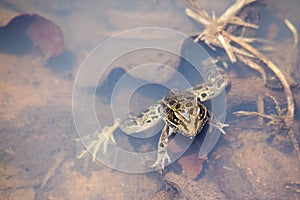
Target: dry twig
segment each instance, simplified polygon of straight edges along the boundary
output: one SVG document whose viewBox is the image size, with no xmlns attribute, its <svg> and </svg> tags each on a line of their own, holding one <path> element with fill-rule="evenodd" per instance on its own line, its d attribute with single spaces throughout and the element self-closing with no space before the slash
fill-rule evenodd
<svg viewBox="0 0 300 200">
<path fill-rule="evenodd" d="M 239 111 L 234 113 L 235 115 L 240 116 L 255 116 L 264 118 L 269 120 L 268 124 L 271 128 L 273 126 L 275 131 L 278 132 L 286 131 L 294 147 L 296 155 L 299 161 L 300 161 L 300 150 L 296 137 L 295 133 L 296 134 L 294 130 L 290 128 L 290 124 L 287 124 L 285 119 L 284 116 L 284 110 L 280 107 L 279 103 L 276 99 L 276 98 L 268 94 L 265 94 L 272 99 L 275 105 L 276 110 L 277 114 L 276 115 L 272 115 L 266 114 L 259 112 Z"/>
<path fill-rule="evenodd" d="M 245 22 L 240 18 L 236 16 L 240 11 L 243 7 L 255 1 L 256 0 L 237 0 L 235 4 L 234 4 L 229 8 L 227 10 L 223 15 L 218 18 L 214 16 L 210 17 L 207 13 L 194 2 L 194 0 L 188 0 L 188 2 L 196 11 L 196 12 L 186 7 L 186 14 L 190 17 L 194 19 L 203 25 L 204 25 L 204 29 L 198 36 L 194 41 L 197 42 L 200 40 L 205 42 L 209 46 L 214 50 L 214 46 L 220 47 L 224 49 L 232 63 L 236 62 L 236 58 L 234 49 L 230 44 L 230 40 L 224 37 L 221 32 L 229 25 L 232 24 L 247 27 L 254 28 L 258 28 L 257 25 Z"/>
<path fill-rule="evenodd" d="M 287 103 L 288 110 L 285 118 L 289 125 L 292 121 L 293 123 L 294 113 L 294 100 L 293 95 L 291 91 L 290 86 L 287 81 L 285 77 L 278 67 L 271 61 L 266 57 L 250 45 L 240 40 L 236 37 L 232 35 L 225 31 L 223 31 L 223 34 L 231 40 L 250 52 L 254 55 L 268 67 L 270 68 L 277 77 L 283 86 L 285 93 L 286 93 Z"/>
<path fill-rule="evenodd" d="M 248 42 L 252 42 L 255 40 L 249 38 L 237 37 L 233 35 L 225 30 L 228 24 L 237 24 L 233 22 L 239 21 L 239 25 L 245 27 L 258 28 L 256 25 L 244 22 L 243 20 L 236 16 L 241 9 L 245 6 L 255 1 L 256 0 L 238 0 L 219 18 L 211 17 L 192 0 L 189 0 L 190 5 L 198 12 L 196 13 L 191 10 L 187 8 L 186 11 L 187 15 L 198 21 L 200 23 L 204 25 L 204 29 L 195 40 L 195 43 L 202 39 L 209 47 L 217 46 L 223 48 L 232 62 L 236 62 L 236 58 L 238 57 L 238 59 L 249 67 L 258 71 L 261 75 L 266 85 L 267 77 L 264 69 L 255 62 L 250 59 L 241 53 L 247 53 L 251 55 L 257 60 L 262 62 L 271 70 L 272 70 L 282 84 L 286 94 L 288 109 L 286 119 L 289 125 L 293 121 L 294 115 L 294 102 L 293 95 L 291 91 L 290 86 L 287 81 L 285 77 L 278 67 L 266 57 L 251 46 Z M 244 48 L 237 51 L 238 48 L 231 47 L 231 42 L 233 42 Z M 293 27 L 293 26 L 289 22 L 285 22 L 291 26 L 288 27 Z M 293 28 L 289 29 L 294 30 Z"/>
</svg>

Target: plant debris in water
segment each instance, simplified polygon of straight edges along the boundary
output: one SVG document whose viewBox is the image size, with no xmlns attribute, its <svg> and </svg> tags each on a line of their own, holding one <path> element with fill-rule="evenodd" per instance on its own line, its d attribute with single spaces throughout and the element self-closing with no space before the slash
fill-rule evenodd
<svg viewBox="0 0 300 200">
<path fill-rule="evenodd" d="M 254 48 L 251 44 L 253 41 L 266 43 L 267 41 L 257 38 L 248 38 L 241 35 L 237 36 L 227 30 L 229 26 L 241 26 L 245 28 L 256 29 L 260 28 L 257 25 L 246 22 L 241 18 L 236 15 L 246 6 L 256 1 L 257 0 L 238 0 L 230 7 L 225 12 L 225 13 L 218 18 L 215 16 L 210 17 L 201 7 L 196 4 L 194 0 L 188 0 L 189 5 L 191 6 L 193 10 L 186 8 L 186 14 L 200 23 L 204 26 L 204 30 L 200 32 L 195 40 L 196 43 L 200 40 L 205 42 L 210 48 L 220 47 L 224 49 L 232 63 L 239 61 L 249 67 L 256 70 L 260 73 L 265 84 L 267 87 L 267 77 L 265 67 L 272 71 L 280 82 L 286 95 L 287 110 L 284 115 L 281 111 L 280 115 L 274 116 L 261 116 L 270 119 L 272 124 L 277 124 L 278 127 L 283 127 L 289 130 L 288 132 L 295 149 L 299 162 L 300 160 L 300 153 L 299 146 L 296 139 L 295 131 L 290 128 L 294 121 L 295 109 L 293 93 L 285 75 L 284 74 L 277 65 L 276 65 L 264 55 Z M 297 31 L 293 25 L 289 20 L 285 19 L 285 22 L 293 34 L 294 44 L 298 45 L 298 35 Z M 241 115 L 260 115 L 256 113 L 240 111 L 235 113 Z"/>
</svg>

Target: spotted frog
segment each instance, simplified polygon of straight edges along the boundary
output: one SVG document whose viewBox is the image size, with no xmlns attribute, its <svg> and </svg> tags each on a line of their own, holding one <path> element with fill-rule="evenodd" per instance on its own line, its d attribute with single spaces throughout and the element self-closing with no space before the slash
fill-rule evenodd
<svg viewBox="0 0 300 200">
<path fill-rule="evenodd" d="M 138 116 L 134 116 L 124 119 L 115 119 L 112 126 L 105 126 L 100 133 L 97 133 L 97 139 L 92 141 L 78 156 L 79 159 L 88 152 L 92 152 L 93 161 L 96 159 L 96 155 L 102 145 L 104 154 L 107 152 L 107 146 L 109 141 L 116 143 L 113 133 L 118 127 L 127 134 L 131 134 L 144 131 L 152 127 L 162 120 L 164 121 L 164 126 L 161 133 L 158 144 L 158 152 L 156 162 L 150 167 L 154 167 L 158 169 L 164 169 L 166 161 L 171 163 L 171 160 L 167 152 L 168 139 L 173 134 L 178 133 L 190 138 L 196 137 L 207 123 L 214 128 L 218 129 L 221 133 L 225 134 L 224 128 L 229 125 L 218 121 L 203 103 L 205 101 L 212 99 L 222 92 L 229 84 L 229 80 L 222 69 L 216 67 L 213 60 L 209 58 L 203 61 L 204 71 L 207 78 L 206 82 L 187 89 L 183 91 L 175 89 L 171 90 L 166 96 L 155 104 L 150 106 L 147 110 Z"/>
</svg>

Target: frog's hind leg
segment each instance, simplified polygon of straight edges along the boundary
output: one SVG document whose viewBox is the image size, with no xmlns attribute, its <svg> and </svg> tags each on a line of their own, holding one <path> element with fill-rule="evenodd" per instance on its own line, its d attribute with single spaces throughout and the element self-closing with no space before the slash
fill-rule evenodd
<svg viewBox="0 0 300 200">
<path fill-rule="evenodd" d="M 154 126 L 159 122 L 160 122 L 162 118 L 161 105 L 162 104 L 158 103 L 148 107 L 148 109 L 144 112 L 143 112 L 138 116 L 132 116 L 129 118 L 124 119 L 126 120 L 121 121 L 119 126 L 122 131 L 126 134 L 130 134 L 140 132 L 142 132 Z"/>
</svg>

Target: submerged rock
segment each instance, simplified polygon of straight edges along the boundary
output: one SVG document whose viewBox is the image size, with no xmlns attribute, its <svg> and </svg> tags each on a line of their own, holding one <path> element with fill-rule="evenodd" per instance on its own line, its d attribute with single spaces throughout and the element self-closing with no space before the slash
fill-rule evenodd
<svg viewBox="0 0 300 200">
<path fill-rule="evenodd" d="M 44 55 L 47 60 L 58 55 L 62 53 L 64 45 L 64 41 L 62 32 L 59 26 L 47 19 L 39 15 L 35 14 L 22 14 L 13 18 L 6 26 L 0 27 L 0 51 L 4 53 L 17 54 L 17 55 L 30 53 L 33 49 L 33 47 L 37 48 Z"/>
<path fill-rule="evenodd" d="M 64 41 L 62 32 L 59 26 L 58 26 L 49 20 L 41 16 L 34 14 L 32 16 L 31 14 L 32 21 L 27 30 L 26 29 L 26 33 L 31 40 L 34 45 L 35 46 L 45 55 L 47 59 L 54 57 L 62 53 L 62 52 L 64 45 Z"/>
</svg>

